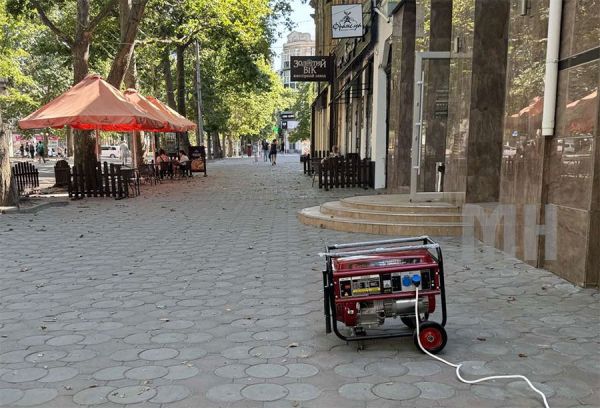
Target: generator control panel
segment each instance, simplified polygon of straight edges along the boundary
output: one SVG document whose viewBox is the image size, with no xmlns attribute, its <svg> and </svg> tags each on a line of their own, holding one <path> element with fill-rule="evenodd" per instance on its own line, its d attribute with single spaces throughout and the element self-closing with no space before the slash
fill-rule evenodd
<svg viewBox="0 0 600 408">
<path fill-rule="evenodd" d="M 343 298 L 396 293 L 407 291 L 414 291 L 416 286 L 420 286 L 421 290 L 435 289 L 435 283 L 432 275 L 433 271 L 429 269 L 401 272 L 393 272 L 389 273 L 364 275 L 340 278 L 339 281 L 339 296 Z"/>
</svg>

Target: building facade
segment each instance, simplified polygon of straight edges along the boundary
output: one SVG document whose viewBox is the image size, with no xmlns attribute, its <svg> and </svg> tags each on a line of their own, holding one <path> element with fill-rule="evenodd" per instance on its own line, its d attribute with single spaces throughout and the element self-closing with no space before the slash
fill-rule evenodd
<svg viewBox="0 0 600 408">
<path fill-rule="evenodd" d="M 335 81 L 319 85 L 319 93 L 313 105 L 313 152 L 327 152 L 336 144 L 343 154 L 354 153 L 371 159 L 375 175 L 374 186 L 392 193 L 408 193 L 414 201 L 437 199 L 450 201 L 498 218 L 497 228 L 493 231 L 492 244 L 535 266 L 544 267 L 581 286 L 598 286 L 600 265 L 592 261 L 600 252 L 600 147 L 598 142 L 600 67 L 600 0 L 551 0 L 558 7 L 560 26 L 549 25 L 550 0 L 444 0 L 362 1 L 312 0 L 315 12 L 317 55 L 334 55 L 336 62 Z M 336 40 L 331 38 L 331 5 L 357 3 L 363 4 L 364 27 L 362 38 Z M 545 83 L 548 43 L 555 34 L 559 48 L 556 100 Z"/>
<path fill-rule="evenodd" d="M 315 43 L 310 33 L 305 33 L 294 31 L 287 36 L 287 41 L 283 46 L 283 51 L 281 59 L 280 75 L 285 88 L 289 88 L 296 89 L 298 85 L 297 83 L 290 80 L 290 60 L 292 56 L 311 56 L 315 55 Z"/>
</svg>

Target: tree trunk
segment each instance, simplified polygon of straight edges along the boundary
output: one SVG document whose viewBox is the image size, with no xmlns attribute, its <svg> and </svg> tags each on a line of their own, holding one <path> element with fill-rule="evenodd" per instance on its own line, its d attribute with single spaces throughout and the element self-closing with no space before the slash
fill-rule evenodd
<svg viewBox="0 0 600 408">
<path fill-rule="evenodd" d="M 146 4 L 146 0 L 119 0 L 119 11 L 120 39 L 122 45 L 113 62 L 109 76 L 109 82 L 118 89 L 123 81 L 126 88 L 137 89 L 137 68 L 136 64 L 134 44 L 137 33 L 137 29 Z M 141 140 L 141 133 L 137 131 L 132 133 L 131 137 L 132 145 L 130 146 L 132 155 L 132 165 L 137 166 L 143 162 L 143 152 Z"/>
<path fill-rule="evenodd" d="M 166 47 L 161 54 L 161 64 L 166 86 L 166 92 L 167 102 L 168 106 L 174 109 L 177 109 L 175 98 L 174 86 L 173 82 L 171 66 L 171 62 L 169 56 L 169 51 Z"/>
<path fill-rule="evenodd" d="M 142 141 L 143 132 L 137 131 L 133 131 L 131 141 L 136 140 L 131 147 L 132 155 L 132 162 L 136 167 L 143 163 L 144 154 L 143 150 Z M 135 52 L 134 52 L 131 58 L 131 60 L 124 78 L 124 83 L 126 88 L 138 89 L 137 76 L 137 67 L 136 63 Z"/>
<path fill-rule="evenodd" d="M 86 77 L 88 73 L 89 49 L 90 51 L 91 36 L 90 32 L 86 30 L 90 23 L 89 8 L 90 10 L 89 0 L 77 0 L 77 23 L 73 45 L 71 49 L 73 61 L 74 80 L 74 84 L 78 83 Z"/>
<path fill-rule="evenodd" d="M 86 77 L 88 73 L 88 65 L 91 37 L 90 33 L 85 29 L 89 26 L 90 18 L 89 13 L 90 9 L 89 0 L 77 0 L 77 25 L 75 35 L 75 40 L 72 49 L 74 77 L 74 84 L 78 83 Z M 85 169 L 85 174 L 92 169 L 97 159 L 94 136 L 91 131 L 74 130 L 74 164 Z"/>
<path fill-rule="evenodd" d="M 116 55 L 111 68 L 107 81 L 112 85 L 119 89 L 124 78 L 129 66 L 133 53 L 139 25 L 143 15 L 147 0 L 131 0 L 131 4 L 126 0 L 120 0 L 121 17 L 121 46 Z M 127 18 L 123 18 L 123 11 L 129 8 L 129 13 L 127 13 Z"/>
<path fill-rule="evenodd" d="M 233 147 L 233 141 L 231 137 L 232 136 L 228 134 L 227 137 L 227 143 L 228 153 L 227 157 L 233 157 L 233 152 L 234 154 Z"/>
<path fill-rule="evenodd" d="M 91 181 L 95 178 L 92 177 L 98 159 L 97 156 L 97 146 L 94 131 L 78 130 L 74 130 L 74 137 L 76 141 L 74 145 L 74 165 L 80 167 L 83 171 L 85 183 L 85 187 L 89 192 L 96 188 Z"/>
<path fill-rule="evenodd" d="M 66 132 L 66 145 L 65 158 L 74 156 L 74 143 L 73 130 L 71 127 L 67 127 Z"/>
<path fill-rule="evenodd" d="M 213 158 L 222 158 L 221 153 L 220 141 L 218 132 L 214 131 L 215 132 L 211 132 L 211 136 L 212 148 Z"/>
<path fill-rule="evenodd" d="M 0 112 L 0 206 L 18 206 L 18 194 L 12 177 L 12 173 L 9 156 L 9 145 L 2 121 L 2 117 Z"/>
<path fill-rule="evenodd" d="M 186 116 L 186 88 L 185 75 L 184 54 L 187 46 L 183 45 L 177 45 L 176 52 L 177 59 L 176 63 L 177 87 L 177 110 L 181 115 Z M 179 141 L 179 148 L 189 153 L 190 144 L 188 134 L 185 132 L 178 133 Z"/>
<path fill-rule="evenodd" d="M 212 139 L 210 131 L 207 136 L 206 150 L 207 158 L 211 158 L 213 157 L 212 154 L 213 149 L 212 148 Z"/>
</svg>

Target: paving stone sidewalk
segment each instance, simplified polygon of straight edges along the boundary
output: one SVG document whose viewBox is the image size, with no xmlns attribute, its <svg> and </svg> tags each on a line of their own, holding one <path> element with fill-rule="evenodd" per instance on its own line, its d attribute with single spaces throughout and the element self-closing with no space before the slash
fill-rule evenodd
<svg viewBox="0 0 600 408">
<path fill-rule="evenodd" d="M 470 386 L 457 382 L 451 369 L 417 352 L 411 338 L 372 342 L 362 351 L 324 332 L 319 251 L 328 243 L 370 239 L 375 236 L 343 233 L 302 226 L 295 217 L 299 209 L 344 196 L 364 194 L 362 190 L 319 191 L 302 172 L 297 156 L 280 156 L 276 167 L 249 159 L 230 159 L 210 164 L 208 177 L 143 187 L 142 197 L 126 200 L 88 199 L 30 214 L 0 215 L 0 407 L 40 406 L 50 408 L 91 407 L 207 408 L 222 407 L 543 407 L 541 400 L 521 382 L 509 381 Z M 453 362 L 465 361 L 464 376 L 517 373 L 529 376 L 549 397 L 550 407 L 600 406 L 599 292 L 577 288 L 548 272 L 532 268 L 489 247 L 463 248 L 459 239 L 440 239 L 444 249 L 448 295 L 448 343 L 442 355 Z"/>
</svg>

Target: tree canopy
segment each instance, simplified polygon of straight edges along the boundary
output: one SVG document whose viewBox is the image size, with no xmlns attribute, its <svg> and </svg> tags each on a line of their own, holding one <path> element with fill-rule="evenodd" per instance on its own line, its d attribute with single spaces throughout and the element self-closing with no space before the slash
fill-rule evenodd
<svg viewBox="0 0 600 408">
<path fill-rule="evenodd" d="M 0 0 L 0 78 L 9 78 L 8 92 L 0 100 L 5 119 L 18 120 L 65 90 L 88 72 L 97 72 L 116 86 L 122 86 L 125 75 L 133 75 L 137 87 L 142 94 L 157 96 L 192 119 L 196 119 L 195 66 L 193 44 L 198 41 L 200 48 L 201 79 L 205 128 L 216 137 L 223 134 L 235 140 L 241 137 L 257 138 L 274 124 L 276 112 L 291 106 L 291 93 L 283 88 L 278 76 L 271 67 L 271 45 L 276 38 L 282 22 L 291 27 L 290 15 L 291 7 L 287 0 Z"/>
</svg>

